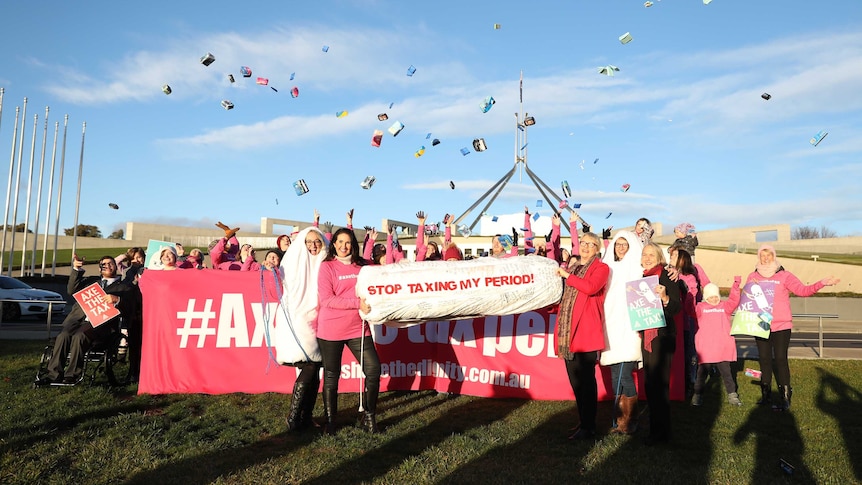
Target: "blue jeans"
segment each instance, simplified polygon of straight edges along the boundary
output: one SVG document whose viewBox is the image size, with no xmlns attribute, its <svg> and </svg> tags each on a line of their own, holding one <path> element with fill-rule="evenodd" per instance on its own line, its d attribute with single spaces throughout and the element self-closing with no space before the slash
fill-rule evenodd
<svg viewBox="0 0 862 485">
<path fill-rule="evenodd" d="M 619 396 L 633 397 L 637 395 L 633 374 L 637 369 L 637 361 L 617 363 L 611 365 L 612 382 L 614 387 L 614 395 Z"/>
</svg>

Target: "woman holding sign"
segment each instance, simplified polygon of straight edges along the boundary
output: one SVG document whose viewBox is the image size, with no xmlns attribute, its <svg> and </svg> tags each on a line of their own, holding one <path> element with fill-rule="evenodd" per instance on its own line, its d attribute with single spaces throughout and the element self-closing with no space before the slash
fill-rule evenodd
<svg viewBox="0 0 862 485">
<path fill-rule="evenodd" d="M 745 289 L 749 290 L 753 284 L 762 287 L 769 284 L 774 290 L 771 295 L 764 291 L 757 295 L 772 304 L 769 317 L 770 332 L 768 338 L 755 337 L 761 371 L 761 398 L 756 404 L 769 404 L 771 400 L 771 383 L 773 372 L 773 358 L 776 378 L 780 393 L 781 402 L 774 409 L 784 411 L 790 408 L 792 392 L 790 385 L 790 372 L 787 356 L 792 326 L 792 315 L 788 293 L 803 297 L 811 296 L 824 287 L 837 284 L 841 281 L 833 277 L 825 278 L 811 285 L 805 285 L 795 276 L 783 268 L 776 260 L 775 248 L 765 244 L 758 249 L 758 263 L 755 270 L 748 276 Z"/>
<path fill-rule="evenodd" d="M 326 434 L 335 434 L 335 420 L 337 413 L 338 382 L 341 371 L 341 362 L 344 346 L 347 346 L 356 359 L 362 363 L 362 369 L 365 376 L 365 392 L 361 394 L 360 413 L 364 410 L 363 427 L 372 434 L 378 432 L 375 413 L 380 383 L 381 368 L 370 330 L 360 316 L 359 311 L 369 313 L 371 308 L 364 299 L 356 296 L 356 279 L 362 266 L 367 264 L 360 254 L 357 240 L 352 230 L 342 227 L 333 236 L 328 248 L 328 253 L 320 268 L 318 284 L 319 311 L 316 330 L 324 367 L 323 399 L 326 422 L 325 429 Z"/>
<path fill-rule="evenodd" d="M 554 344 L 557 356 L 564 360 L 568 377 L 576 399 L 580 422 L 579 429 L 568 439 L 591 439 L 595 436 L 598 393 L 595 375 L 597 352 L 605 348 L 605 337 L 603 329 L 605 290 L 610 272 L 608 266 L 598 257 L 601 240 L 594 233 L 584 233 L 579 245 L 580 263 L 573 258 L 566 267 L 557 269 L 558 274 L 566 280 L 559 308 Z"/>
<path fill-rule="evenodd" d="M 642 351 L 645 373 L 645 384 L 647 399 L 650 411 L 650 432 L 645 441 L 646 445 L 669 441 L 671 437 L 670 406 L 670 386 L 671 364 L 676 347 L 677 316 L 681 316 L 682 305 L 678 283 L 671 281 L 665 268 L 666 263 L 662 251 L 655 243 L 649 242 L 643 248 L 641 258 L 644 277 L 658 276 L 658 284 L 652 289 L 654 296 L 660 300 L 663 310 L 665 326 L 660 328 L 652 328 L 642 331 Z"/>
</svg>

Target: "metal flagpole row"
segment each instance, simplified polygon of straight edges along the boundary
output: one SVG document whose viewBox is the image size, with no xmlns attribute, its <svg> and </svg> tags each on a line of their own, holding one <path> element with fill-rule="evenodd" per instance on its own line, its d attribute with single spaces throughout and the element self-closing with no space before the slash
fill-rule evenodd
<svg viewBox="0 0 862 485">
<path fill-rule="evenodd" d="M 14 170 L 15 153 L 17 148 L 17 135 L 20 117 L 20 107 L 16 107 L 16 112 L 15 121 L 12 138 L 12 147 L 10 159 L 10 164 L 7 188 L 7 193 L 5 207 L 3 229 L 3 238 L 0 244 L 0 275 L 3 271 L 3 260 L 5 256 L 6 248 L 6 240 L 7 230 L 9 223 L 9 212 L 11 199 Z M 14 235 L 14 224 L 12 230 Z"/>
<path fill-rule="evenodd" d="M 56 266 L 56 259 L 59 231 L 59 225 L 61 210 L 62 193 L 63 185 L 64 167 L 66 150 L 67 132 L 69 116 L 65 114 L 64 121 L 64 128 L 59 177 L 56 216 L 55 222 L 54 241 L 52 265 L 52 276 L 55 276 Z"/>
<path fill-rule="evenodd" d="M 79 167 L 77 186 L 77 190 L 74 221 L 73 232 L 72 254 L 76 254 L 76 241 L 78 229 L 78 219 L 80 203 L 81 184 L 83 175 L 84 147 L 86 127 L 86 122 L 84 122 L 82 129 L 82 137 Z"/>
<path fill-rule="evenodd" d="M 45 119 L 39 166 L 38 186 L 36 202 L 34 232 L 34 238 L 30 270 L 31 276 L 35 276 L 35 268 L 38 245 L 39 224 L 40 220 L 41 203 L 44 174 L 44 167 L 48 127 L 48 123 L 49 107 L 46 106 L 45 115 Z M 44 239 L 47 239 L 47 223 L 46 225 Z"/>
<path fill-rule="evenodd" d="M 12 138 L 2 233 L 0 240 L 0 274 L 12 275 L 16 261 L 15 254 L 18 223 L 18 210 L 21 196 L 25 135 L 28 98 L 24 97 L 22 107 L 16 107 Z M 47 142 L 50 107 L 46 106 L 39 164 L 34 223 L 31 227 L 31 205 L 34 186 L 34 174 L 36 166 L 36 146 L 38 135 L 38 114 L 34 115 L 28 174 L 20 263 L 20 276 L 24 277 L 28 270 L 31 276 L 35 276 L 39 247 L 38 240 L 40 233 L 42 202 L 47 150 Z M 48 239 L 51 233 L 50 222 L 52 209 L 54 209 L 54 183 L 59 135 L 59 122 L 55 122 L 51 156 L 50 178 L 48 185 L 42 249 L 41 276 L 45 276 L 46 260 L 48 249 Z M 65 115 L 57 194 L 56 211 L 53 232 L 54 239 L 51 276 L 56 274 L 57 257 L 67 134 L 69 115 Z M 78 230 L 78 217 L 83 169 L 86 122 L 83 122 L 82 141 L 80 157 L 73 240 L 73 252 L 76 248 L 76 237 Z M 5 89 L 0 87 L 0 123 L 2 119 Z M 33 242 L 29 245 L 29 240 L 31 229 L 33 233 Z"/>
<path fill-rule="evenodd" d="M 34 119 L 29 168 L 28 172 L 27 191 L 27 197 L 25 205 L 25 217 L 21 256 L 20 277 L 25 276 L 27 249 L 27 245 L 29 225 L 31 197 L 35 157 L 36 137 L 38 122 L 38 114 L 34 114 Z"/>
<path fill-rule="evenodd" d="M 8 276 L 12 276 L 14 248 L 15 248 L 15 241 L 17 221 L 18 202 L 20 191 L 21 173 L 21 169 L 23 153 L 23 146 L 25 133 L 26 119 L 27 98 L 25 96 L 23 104 L 21 120 L 21 130 L 18 149 L 17 174 L 17 180 L 15 186 L 13 205 L 12 227 L 11 244 L 9 255 Z"/>
<path fill-rule="evenodd" d="M 58 134 L 59 122 L 55 122 L 51 164 L 50 177 L 48 192 L 49 193 L 48 204 L 46 210 L 45 235 L 43 239 L 43 243 L 41 267 L 41 276 L 45 277 L 45 271 L 47 250 L 47 246 L 49 237 L 50 219 L 53 188 L 56 154 Z"/>
</svg>

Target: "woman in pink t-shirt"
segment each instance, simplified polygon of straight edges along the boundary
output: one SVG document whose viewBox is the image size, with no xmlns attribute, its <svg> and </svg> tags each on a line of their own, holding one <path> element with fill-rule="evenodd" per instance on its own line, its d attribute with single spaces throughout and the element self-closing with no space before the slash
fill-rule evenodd
<svg viewBox="0 0 862 485">
<path fill-rule="evenodd" d="M 810 285 L 806 285 L 777 262 L 775 249 L 770 245 L 762 244 L 758 251 L 758 263 L 745 282 L 768 282 L 774 284 L 774 292 L 772 306 L 772 318 L 770 324 L 770 333 L 768 338 L 755 337 L 761 373 L 761 399 L 757 401 L 758 405 L 770 405 L 773 368 L 780 394 L 779 401 L 773 408 L 783 411 L 789 410 L 791 405 L 792 389 L 790 385 L 790 371 L 787 357 L 792 326 L 792 314 L 789 297 L 790 293 L 802 297 L 809 297 L 826 286 L 838 284 L 841 280 L 831 276 L 817 281 Z"/>
<path fill-rule="evenodd" d="M 318 282 L 319 310 L 316 331 L 324 368 L 323 398 L 326 421 L 325 430 L 326 434 L 334 434 L 337 411 L 338 382 L 341 369 L 341 358 L 346 344 L 356 359 L 361 362 L 365 379 L 365 389 L 360 402 L 360 412 L 364 410 L 363 427 L 372 434 L 378 432 L 375 414 L 380 382 L 381 368 L 370 330 L 360 316 L 359 311 L 370 312 L 370 307 L 365 300 L 356 296 L 356 280 L 361 267 L 367 263 L 360 255 L 358 242 L 352 230 L 341 227 L 334 235 L 329 245 L 327 255 L 320 267 Z"/>
</svg>

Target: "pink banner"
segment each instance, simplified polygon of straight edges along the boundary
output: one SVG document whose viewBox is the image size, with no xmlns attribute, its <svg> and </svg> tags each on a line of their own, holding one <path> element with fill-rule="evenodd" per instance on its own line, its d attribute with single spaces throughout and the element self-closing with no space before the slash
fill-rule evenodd
<svg viewBox="0 0 862 485">
<path fill-rule="evenodd" d="M 295 368 L 276 364 L 269 356 L 266 335 L 284 321 L 270 273 L 247 272 L 211 270 L 191 271 L 146 271 L 140 281 L 144 304 L 144 334 L 139 394 L 186 393 L 234 393 L 291 392 L 297 373 Z M 553 355 L 553 335 L 556 315 L 542 310 L 523 314 L 452 321 L 428 322 L 407 328 L 372 327 L 382 369 L 381 390 L 434 390 L 485 397 L 514 397 L 545 400 L 571 400 L 573 395 L 562 361 Z M 339 387 L 340 392 L 358 392 L 362 368 L 345 348 Z M 682 334 L 679 330 L 671 382 L 671 399 L 680 400 L 684 398 Z M 597 367 L 600 400 L 612 398 L 609 368 Z"/>
</svg>

